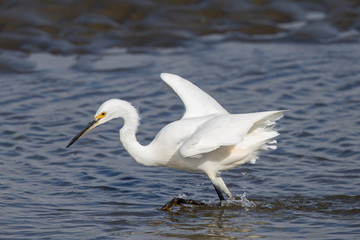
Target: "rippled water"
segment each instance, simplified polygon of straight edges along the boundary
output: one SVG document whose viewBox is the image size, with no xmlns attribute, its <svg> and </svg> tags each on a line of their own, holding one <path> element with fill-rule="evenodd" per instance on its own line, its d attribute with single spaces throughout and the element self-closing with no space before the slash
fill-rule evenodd
<svg viewBox="0 0 360 240">
<path fill-rule="evenodd" d="M 29 0 L 20 2 L 13 0 L 2 0 L 0 11 L 0 46 L 14 50 L 21 50 L 25 52 L 42 51 L 65 54 L 102 52 L 103 48 L 127 46 L 137 49 L 143 47 L 165 47 L 188 46 L 209 41 L 233 40 L 254 41 L 273 41 L 330 42 L 358 42 L 360 35 L 360 4 L 358 0 L 241 0 L 211 0 L 207 1 L 197 0 L 178 0 L 174 1 L 154 0 L 117 0 L 95 1 L 88 0 L 60 1 Z"/>
<path fill-rule="evenodd" d="M 360 47 L 357 39 L 336 41 L 331 44 L 319 44 L 324 38 L 315 37 L 303 44 L 287 31 L 287 37 L 276 41 L 278 34 L 270 34 L 272 41 L 262 40 L 260 34 L 252 35 L 256 42 L 228 36 L 230 31 L 209 34 L 201 33 L 167 20 L 170 15 L 175 22 L 177 15 L 167 14 L 175 11 L 190 22 L 202 16 L 196 9 L 215 9 L 199 1 L 178 1 L 179 5 L 165 4 L 163 9 L 156 9 L 162 1 L 138 1 L 135 9 L 143 9 L 147 3 L 164 15 L 157 15 L 151 7 L 147 14 L 127 18 L 125 26 L 113 26 L 115 32 L 132 35 L 132 28 L 139 34 L 144 26 L 155 24 L 160 31 L 168 31 L 157 48 L 151 38 L 152 30 L 144 30 L 144 41 L 141 48 L 122 35 L 110 43 L 111 30 L 84 36 L 87 44 L 75 44 L 68 35 L 60 34 L 57 29 L 67 25 L 62 31 L 79 34 L 77 23 L 88 13 L 63 15 L 52 16 L 47 4 L 32 8 L 22 17 L 16 15 L 17 11 L 26 7 L 6 0 L 2 7 L 7 6 L 11 11 L 1 13 L 1 22 L 14 18 L 0 34 L 10 36 L 6 45 L 1 39 L 0 64 L 1 74 L 0 125 L 0 239 L 28 238 L 33 239 L 220 239 L 253 238 L 286 239 L 359 239 L 360 233 L 360 153 L 359 149 L 360 135 Z M 189 79 L 213 96 L 230 112 L 237 113 L 282 109 L 290 110 L 280 122 L 280 133 L 277 150 L 263 154 L 255 165 L 248 164 L 223 174 L 224 180 L 238 200 L 226 202 L 223 207 L 216 206 L 217 196 L 210 182 L 205 175 L 183 172 L 165 168 L 152 168 L 139 165 L 130 158 L 119 142 L 118 129 L 122 123 L 115 120 L 92 131 L 69 149 L 65 149 L 66 144 L 92 117 L 99 105 L 107 99 L 116 97 L 130 101 L 139 109 L 142 119 L 137 139 L 144 144 L 148 143 L 164 125 L 181 117 L 184 109 L 180 100 L 164 86 L 159 77 L 160 72 L 172 72 Z M 292 1 L 291 23 L 302 18 L 293 12 L 312 12 L 312 19 L 336 27 L 333 20 L 334 13 L 356 13 L 356 1 L 335 9 L 337 1 L 324 5 L 317 1 Z M 179 195 L 212 203 L 214 207 L 194 207 L 176 208 L 171 212 L 163 212 L 159 210 L 166 202 Z M 279 6 L 283 1 L 248 1 L 247 12 L 259 12 L 260 8 Z M 226 16 L 217 15 L 210 23 L 193 27 L 199 30 L 214 29 Z M 107 19 L 114 19 L 110 13 L 101 13 L 101 7 L 89 7 L 87 11 Z M 358 25 L 354 18 L 349 27 L 355 33 Z M 318 34 L 324 37 L 327 33 L 326 28 Z M 302 28 L 309 36 L 314 31 Z M 229 19 L 224 26 L 233 26 Z M 336 36 L 345 31 L 338 28 Z M 66 7 L 55 4 L 56 9 Z M 42 25 L 45 18 L 49 25 Z M 349 18 L 338 16 L 343 21 Z M 107 1 L 116 5 L 117 1 Z"/>
</svg>

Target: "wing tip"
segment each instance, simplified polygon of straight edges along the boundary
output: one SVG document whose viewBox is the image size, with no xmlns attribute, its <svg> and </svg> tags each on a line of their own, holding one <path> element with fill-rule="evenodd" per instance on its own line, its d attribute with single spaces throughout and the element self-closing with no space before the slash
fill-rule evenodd
<svg viewBox="0 0 360 240">
<path fill-rule="evenodd" d="M 181 77 L 175 74 L 169 73 L 161 73 L 160 76 L 161 79 L 166 82 L 167 81 L 168 81 L 175 78 L 179 78 Z"/>
</svg>

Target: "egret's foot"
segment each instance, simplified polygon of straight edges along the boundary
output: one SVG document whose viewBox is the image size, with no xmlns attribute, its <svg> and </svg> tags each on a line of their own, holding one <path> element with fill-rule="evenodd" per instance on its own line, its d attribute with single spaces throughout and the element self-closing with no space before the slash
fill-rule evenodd
<svg viewBox="0 0 360 240">
<path fill-rule="evenodd" d="M 161 208 L 162 211 L 171 211 L 171 209 L 175 206 L 182 207 L 181 203 L 182 204 L 186 204 L 200 206 L 206 206 L 206 204 L 202 202 L 190 199 L 186 199 L 175 197 Z"/>
</svg>

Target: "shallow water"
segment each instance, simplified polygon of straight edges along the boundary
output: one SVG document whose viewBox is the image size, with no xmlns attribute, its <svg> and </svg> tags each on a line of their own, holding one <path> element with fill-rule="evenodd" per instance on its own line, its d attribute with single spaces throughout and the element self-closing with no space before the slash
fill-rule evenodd
<svg viewBox="0 0 360 240">
<path fill-rule="evenodd" d="M 319 44 L 321 37 L 305 43 L 290 37 L 276 41 L 245 42 L 237 38 L 201 34 L 185 27 L 182 34 L 189 34 L 193 37 L 171 41 L 180 32 L 178 25 L 165 38 L 173 45 L 157 47 L 146 37 L 141 48 L 135 44 L 112 45 L 93 36 L 87 36 L 86 40 L 104 42 L 92 51 L 78 46 L 53 55 L 50 49 L 68 45 L 56 41 L 48 43 L 49 48 L 36 47 L 36 41 L 30 37 L 27 44 L 19 43 L 18 50 L 3 45 L 0 53 L 1 83 L 0 114 L 2 118 L 0 126 L 0 239 L 28 238 L 35 239 L 226 239 L 248 238 L 291 239 L 357 239 L 360 234 L 359 178 L 360 106 L 360 49 L 358 41 L 336 41 L 330 44 Z M 164 86 L 159 77 L 160 72 L 175 73 L 187 78 L 213 96 L 230 112 L 237 113 L 282 109 L 289 110 L 279 124 L 278 150 L 263 153 L 255 165 L 247 164 L 221 175 L 238 200 L 226 202 L 222 207 L 216 206 L 217 196 L 210 182 L 205 175 L 183 172 L 165 168 L 154 168 L 141 166 L 131 159 L 118 141 L 118 129 L 122 121 L 114 121 L 93 130 L 69 149 L 64 149 L 70 139 L 90 120 L 100 104 L 110 98 L 120 98 L 130 101 L 138 108 L 142 118 L 137 139 L 144 144 L 148 143 L 164 125 L 181 117 L 184 109 L 180 100 Z M 214 207 L 196 207 L 174 208 L 172 212 L 163 212 L 159 210 L 166 202 L 179 195 L 208 202 Z M 159 19 L 149 17 L 140 22 L 144 24 L 161 23 Z M 295 4 L 294 9 L 301 10 L 305 5 Z M 329 24 L 329 18 L 320 20 Z M 23 29 L 17 25 L 18 34 Z M 194 20 L 185 13 L 186 19 Z M 321 9 L 315 4 L 311 8 Z M 346 13 L 352 9 L 344 7 Z M 15 4 L 12 9 L 21 7 Z"/>
</svg>

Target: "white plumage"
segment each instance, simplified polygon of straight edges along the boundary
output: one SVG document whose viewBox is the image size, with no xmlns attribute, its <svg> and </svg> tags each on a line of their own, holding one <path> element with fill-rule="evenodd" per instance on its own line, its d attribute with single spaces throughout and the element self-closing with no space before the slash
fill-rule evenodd
<svg viewBox="0 0 360 240">
<path fill-rule="evenodd" d="M 205 173 L 211 180 L 221 200 L 223 199 L 220 189 L 231 198 L 233 197 L 220 176 L 221 171 L 232 169 L 247 162 L 255 162 L 260 150 L 276 149 L 276 140 L 273 139 L 279 134 L 274 128 L 275 122 L 283 116 L 283 111 L 271 111 L 241 114 L 230 114 L 213 98 L 192 83 L 174 74 L 162 73 L 161 78 L 183 101 L 186 111 L 180 120 L 170 123 L 161 130 L 150 144 L 146 146 L 141 145 L 136 139 L 136 133 L 139 122 L 139 116 L 135 108 L 128 102 L 118 99 L 112 99 L 103 103 L 97 111 L 93 120 L 78 134 L 70 142 L 68 147 L 89 130 L 114 118 L 124 118 L 124 124 L 120 131 L 120 140 L 127 151 L 137 162 L 149 166 L 165 166 L 181 170 Z"/>
</svg>

